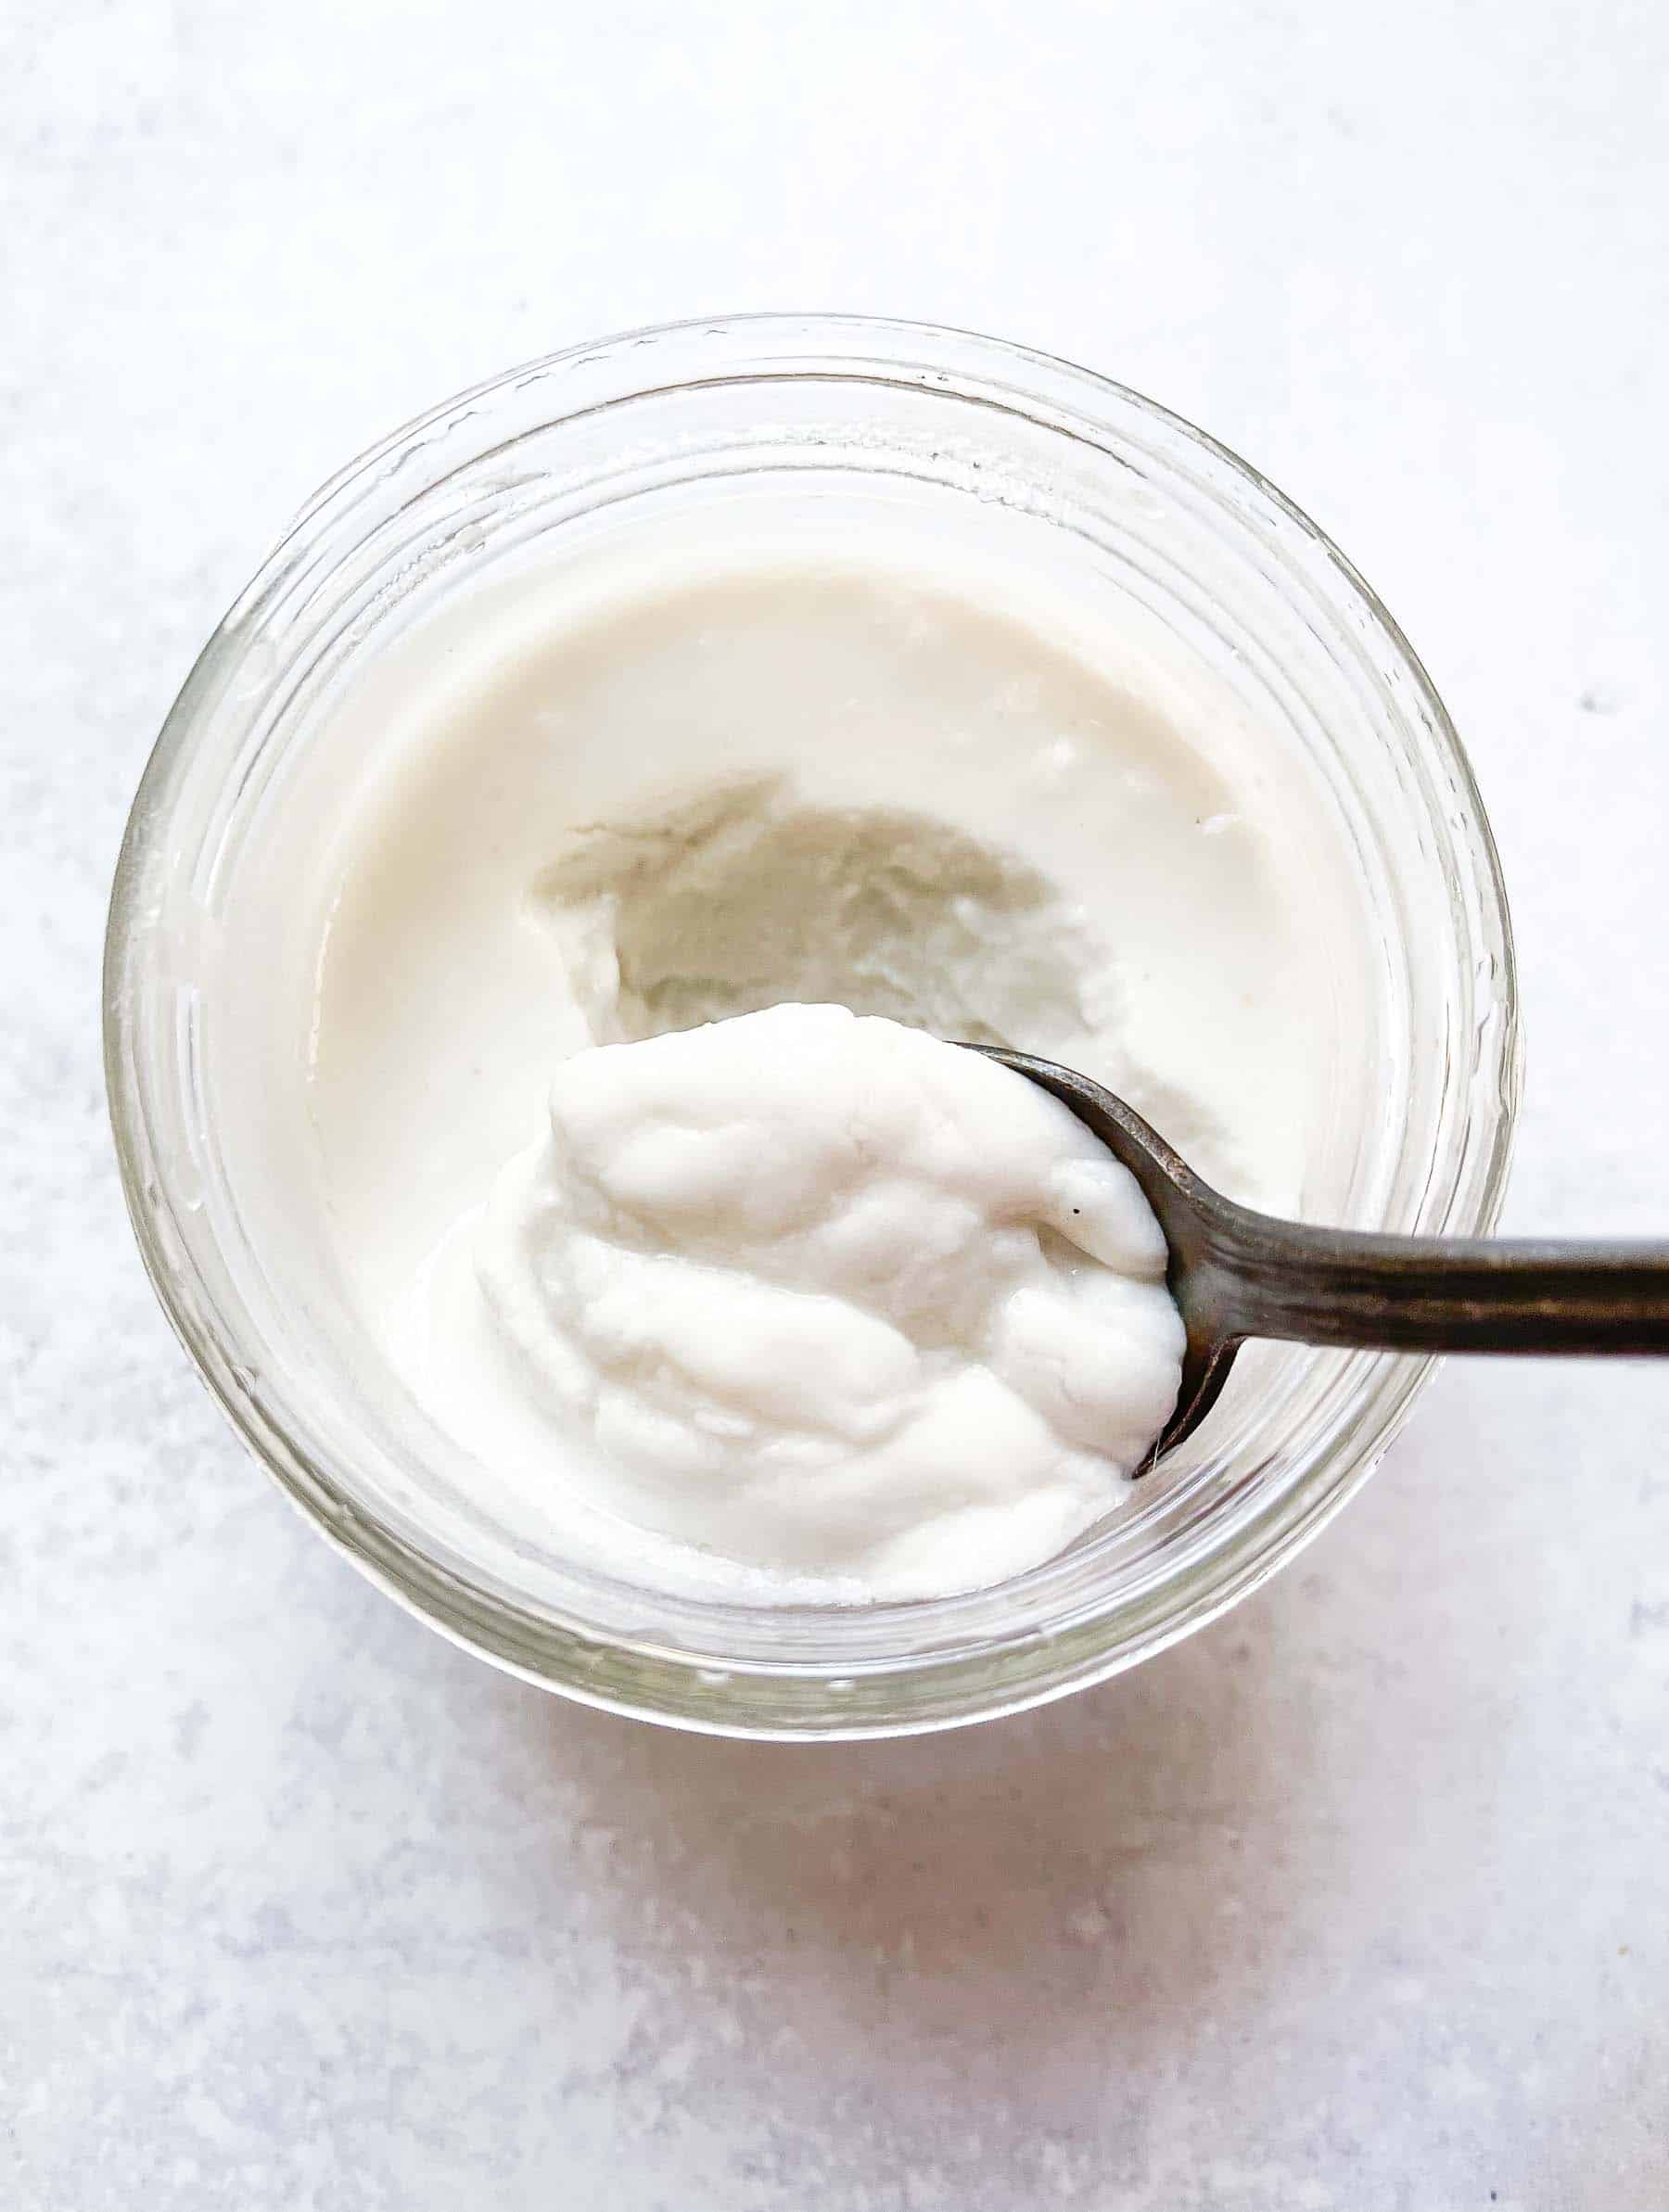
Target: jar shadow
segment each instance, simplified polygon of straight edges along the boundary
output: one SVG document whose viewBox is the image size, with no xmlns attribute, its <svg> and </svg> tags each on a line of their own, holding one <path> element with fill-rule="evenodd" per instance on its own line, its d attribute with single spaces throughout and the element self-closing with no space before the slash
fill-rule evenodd
<svg viewBox="0 0 1669 2212">
<path fill-rule="evenodd" d="M 689 1736 L 544 1699 L 525 1709 L 541 1750 L 584 1801 L 568 1833 L 625 1953 L 658 1980 L 676 1974 L 693 2033 L 708 2058 L 771 2050 L 788 2069 L 861 2062 L 865 2079 L 892 2056 L 1009 2099 L 1014 2066 L 1077 2049 L 1104 2082 L 1109 2060 L 1128 2066 L 1131 2085 L 1200 2035 L 1269 1935 L 1249 1927 L 1253 1898 L 1267 1913 L 1267 1853 L 1293 1788 L 1294 1697 L 1280 1676 L 1279 1617 L 1259 1602 L 1110 1684 L 1026 1715 L 936 1736 L 807 1748 Z M 572 1865 L 545 1868 L 552 1883 L 572 1882 Z"/>
</svg>

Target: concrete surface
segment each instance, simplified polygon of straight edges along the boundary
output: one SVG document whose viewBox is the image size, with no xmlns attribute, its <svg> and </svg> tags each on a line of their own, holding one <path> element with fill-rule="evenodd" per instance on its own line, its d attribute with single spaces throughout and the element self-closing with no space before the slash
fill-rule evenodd
<svg viewBox="0 0 1669 2212">
<path fill-rule="evenodd" d="M 0 2201 L 23 2212 L 1441 2212 L 1479 2206 L 1656 2212 L 1668 2204 L 1669 1372 L 1451 1366 L 1369 1493 L 1297 1567 L 1212 1632 L 1107 1689 L 1017 1722 L 926 1742 L 811 1752 L 688 1741 L 546 1701 L 442 1646 L 338 1564 L 241 1455 L 183 1365 L 130 1248 L 105 1130 L 95 1017 L 102 906 L 125 806 L 157 723 L 209 626 L 311 486 L 376 433 L 506 362 L 631 323 L 730 307 L 849 306 L 992 328 L 1103 366 L 1222 434 L 1330 527 L 1408 628 L 1474 753 L 1516 897 L 1531 1075 L 1510 1225 L 1556 1231 L 1667 1225 L 1664 876 L 1669 577 L 1669 13 L 1652 3 L 1077 5 L 568 6 L 16 0 L 0 23 Z"/>
</svg>

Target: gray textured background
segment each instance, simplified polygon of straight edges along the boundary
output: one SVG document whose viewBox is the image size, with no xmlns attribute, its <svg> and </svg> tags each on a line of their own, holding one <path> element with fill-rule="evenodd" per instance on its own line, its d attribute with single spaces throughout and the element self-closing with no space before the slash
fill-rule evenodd
<svg viewBox="0 0 1669 2212">
<path fill-rule="evenodd" d="M 1217 430 L 1305 503 L 1362 565 L 1417 641 L 1475 755 L 1516 901 L 1532 1060 L 1511 1225 L 1549 1230 L 1667 1226 L 1664 881 L 1669 480 L 1663 413 L 1669 313 L 1669 13 L 1652 3 L 1479 5 L 848 6 L 181 5 L 17 0 L 0 17 L 0 558 L 1 1385 L 0 1659 L 0 2202 L 21 2212 L 457 2212 L 455 2208 L 871 2212 L 1362 2212 L 1498 2206 L 1657 2212 L 1669 2201 L 1669 1507 L 1663 1373 L 1451 1366 L 1370 1490 L 1299 1565 L 1216 1629 L 1131 1677 L 1040 1715 L 929 1742 L 813 1751 L 688 1741 L 548 1702 L 447 1648 L 354 1579 L 239 1454 L 176 1354 L 130 1249 L 106 1138 L 95 1019 L 102 904 L 125 806 L 153 732 L 206 629 L 313 482 L 384 428 L 509 361 L 631 323 L 741 306 L 843 306 L 987 326 L 1099 364 Z"/>
</svg>

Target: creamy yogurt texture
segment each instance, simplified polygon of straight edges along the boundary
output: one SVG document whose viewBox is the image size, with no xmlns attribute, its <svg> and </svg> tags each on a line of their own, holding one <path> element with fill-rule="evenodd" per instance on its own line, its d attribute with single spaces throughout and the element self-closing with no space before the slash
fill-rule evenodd
<svg viewBox="0 0 1669 2212">
<path fill-rule="evenodd" d="M 857 1580 L 873 1597 L 898 1598 L 977 1585 L 1051 1556 L 1108 1510 L 1175 1403 L 1184 1332 L 1165 1286 L 1165 1239 L 1135 1181 L 1056 1100 L 980 1055 L 842 1007 L 786 1005 L 682 1033 L 582 1052 L 557 1068 L 544 1133 L 500 1173 L 482 1214 L 464 1225 L 418 1290 L 416 1328 L 428 1317 L 426 1371 L 459 1409 L 513 1400 L 527 1417 L 522 1456 L 664 1534 L 768 1569 Z"/>
<path fill-rule="evenodd" d="M 1079 1065 L 1130 1100 L 1211 1179 L 1250 1201 L 1297 1212 L 1357 1069 L 1347 979 L 1363 936 L 1333 830 L 1231 704 L 1148 641 L 1090 629 L 1026 578 L 873 533 L 856 543 L 684 545 L 524 581 L 409 642 L 341 731 L 369 764 L 320 839 L 306 1017 L 311 1172 L 361 1324 L 421 1405 L 466 1456 L 484 1507 L 536 1542 L 650 1584 L 704 1594 L 846 1601 L 972 1586 L 1034 1564 L 1103 1515 L 1169 1405 L 1156 1368 L 1120 1398 L 1129 1346 L 1084 1347 L 1152 1277 L 1106 1275 L 1040 1204 L 991 1230 L 976 1195 L 935 1185 L 924 1157 L 881 1198 L 848 1177 L 810 1245 L 785 1244 L 727 1199 L 698 1236 L 656 1207 L 615 1216 L 616 1139 L 639 1110 L 617 1096 L 615 1136 L 586 1121 L 617 1055 L 563 1065 L 592 1046 L 636 1042 L 779 1005 L 845 1100 L 837 1035 L 861 1058 L 886 1031 L 844 1022 L 831 1005 L 940 1037 L 1006 1043 Z M 866 1210 L 885 1250 L 963 1226 L 923 1300 L 898 1278 L 908 1312 L 854 1299 L 840 1270 L 813 1294 L 810 1254 L 832 1265 Z M 699 1267 L 711 1267 L 746 1369 L 735 1394 L 687 1368 L 651 1386 L 651 1345 L 682 1330 Z M 747 1353 L 791 1291 L 846 1299 L 856 1380 Z M 951 1315 L 973 1314 L 963 1354 L 993 1417 L 969 1421 L 919 1364 L 955 1337 Z M 772 1140 L 813 1147 L 818 1191 L 839 1137 L 785 1071 Z M 898 1440 L 934 1429 L 969 1436 L 960 1483 L 925 1481 Z M 649 1065 L 690 1074 L 689 1042 L 655 1047 Z M 1038 1257 L 1013 1275 L 1010 1233 L 1032 1237 Z M 738 1102 L 717 1076 L 707 1096 L 721 1120 Z"/>
</svg>

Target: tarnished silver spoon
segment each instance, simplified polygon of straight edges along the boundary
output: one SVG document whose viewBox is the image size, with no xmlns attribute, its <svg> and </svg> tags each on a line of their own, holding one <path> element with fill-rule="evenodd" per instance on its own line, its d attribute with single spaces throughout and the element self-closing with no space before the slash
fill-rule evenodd
<svg viewBox="0 0 1669 2212">
<path fill-rule="evenodd" d="M 1216 1192 L 1135 1111 L 1090 1078 L 1060 1064 L 997 1048 L 975 1047 L 1060 1098 L 1135 1176 L 1170 1247 L 1168 1286 L 1185 1323 L 1186 1347 L 1177 1407 L 1140 1472 L 1191 1434 L 1214 1405 L 1242 1342 L 1272 1338 L 1322 1346 L 1409 1352 L 1638 1355 L 1669 1354 L 1669 1241 L 1592 1242 L 1421 1238 L 1318 1227 L 1258 1214 Z"/>
</svg>

